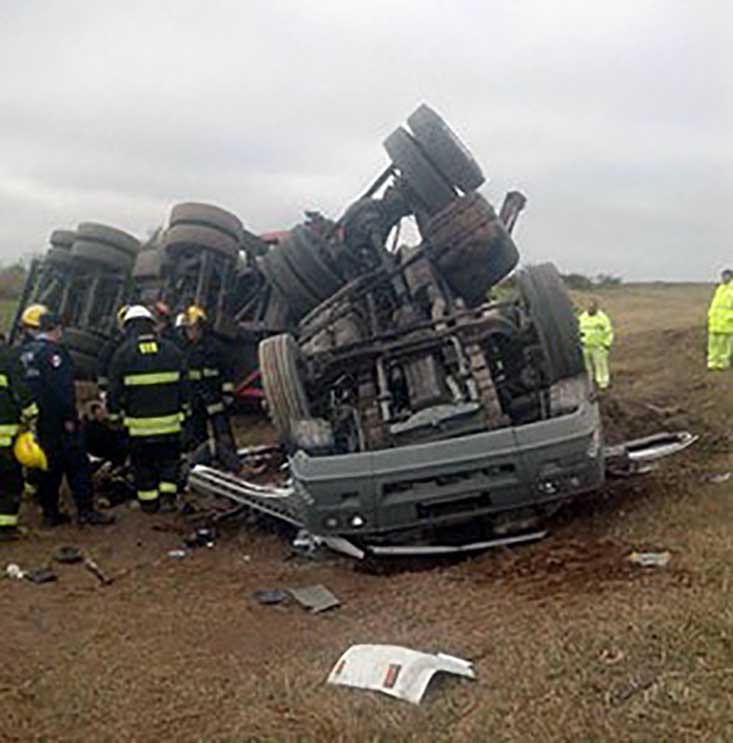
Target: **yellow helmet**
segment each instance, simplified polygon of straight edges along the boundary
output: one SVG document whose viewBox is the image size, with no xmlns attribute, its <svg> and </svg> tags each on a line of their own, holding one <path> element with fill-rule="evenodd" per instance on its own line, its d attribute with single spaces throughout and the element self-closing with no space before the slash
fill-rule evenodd
<svg viewBox="0 0 733 743">
<path fill-rule="evenodd" d="M 27 431 L 19 434 L 16 438 L 13 449 L 14 454 L 18 462 L 26 468 L 47 470 L 48 466 L 47 458 L 45 453 L 36 440 L 35 435 Z"/>
<path fill-rule="evenodd" d="M 122 305 L 119 309 L 116 316 L 117 326 L 121 329 L 124 325 L 125 316 L 129 308 L 129 305 Z"/>
<path fill-rule="evenodd" d="M 26 327 L 36 329 L 40 328 L 40 323 L 41 317 L 49 312 L 48 308 L 44 305 L 40 304 L 31 304 L 24 309 L 21 315 L 21 324 Z"/>
<path fill-rule="evenodd" d="M 207 322 L 207 315 L 204 309 L 197 305 L 190 305 L 185 311 L 185 324 L 191 326 L 195 325 L 200 322 Z"/>
</svg>

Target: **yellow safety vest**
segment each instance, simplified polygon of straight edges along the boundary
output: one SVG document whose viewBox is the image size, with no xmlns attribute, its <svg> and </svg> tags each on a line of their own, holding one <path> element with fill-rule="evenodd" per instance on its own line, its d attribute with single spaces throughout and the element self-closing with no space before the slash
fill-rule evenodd
<svg viewBox="0 0 733 743">
<path fill-rule="evenodd" d="M 733 333 L 733 282 L 718 285 L 710 305 L 708 312 L 708 330 L 712 333 Z"/>
<path fill-rule="evenodd" d="M 597 348 L 604 347 L 609 349 L 613 341 L 613 331 L 611 322 L 609 318 L 603 311 L 599 310 L 593 316 L 587 312 L 583 312 L 579 318 L 579 326 L 582 343 L 584 347 L 593 348 Z"/>
</svg>

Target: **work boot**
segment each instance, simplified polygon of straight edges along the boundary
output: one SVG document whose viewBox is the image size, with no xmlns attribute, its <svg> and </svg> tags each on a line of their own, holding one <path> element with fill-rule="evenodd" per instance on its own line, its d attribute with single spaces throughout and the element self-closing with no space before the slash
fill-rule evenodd
<svg viewBox="0 0 733 743">
<path fill-rule="evenodd" d="M 111 514 L 100 511 L 99 511 L 92 508 L 82 511 L 78 514 L 78 522 L 79 526 L 87 525 L 94 526 L 101 526 L 110 525 L 115 522 L 115 517 Z"/>
<path fill-rule="evenodd" d="M 5 542 L 16 541 L 22 537 L 22 533 L 20 529 L 16 526 L 2 526 L 0 529 L 0 542 Z"/>
<path fill-rule="evenodd" d="M 159 509 L 160 513 L 173 513 L 177 511 L 176 496 L 172 494 L 166 494 L 162 494 L 159 498 Z"/>
<path fill-rule="evenodd" d="M 58 511 L 43 512 L 42 523 L 42 528 L 49 529 L 68 524 L 71 522 L 71 517 L 66 513 Z"/>
<path fill-rule="evenodd" d="M 159 512 L 160 504 L 158 499 L 153 500 L 139 500 L 141 510 L 145 513 L 149 514 L 153 514 Z"/>
</svg>

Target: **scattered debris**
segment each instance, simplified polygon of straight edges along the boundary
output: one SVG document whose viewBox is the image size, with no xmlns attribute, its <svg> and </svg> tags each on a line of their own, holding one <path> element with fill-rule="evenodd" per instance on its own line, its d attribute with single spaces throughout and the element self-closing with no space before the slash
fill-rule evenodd
<svg viewBox="0 0 733 743">
<path fill-rule="evenodd" d="M 191 534 L 184 538 L 185 546 L 191 548 L 204 547 L 211 548 L 215 545 L 216 533 L 214 529 L 206 528 L 202 527 L 197 529 Z"/>
<path fill-rule="evenodd" d="M 25 575 L 26 579 L 35 584 L 41 584 L 51 582 L 56 582 L 58 578 L 51 568 L 39 568 L 27 572 Z"/>
<path fill-rule="evenodd" d="M 26 574 L 20 567 L 20 566 L 14 563 L 11 563 L 6 566 L 5 570 L 6 576 L 12 579 L 22 580 Z"/>
<path fill-rule="evenodd" d="M 306 608 L 312 613 L 319 613 L 340 605 L 340 601 L 335 595 L 322 585 L 315 585 L 302 588 L 293 589 L 289 587 L 288 591 L 296 601 Z"/>
<path fill-rule="evenodd" d="M 280 589 L 263 589 L 253 592 L 253 598 L 259 603 L 265 605 L 272 605 L 284 603 L 289 597 L 288 591 Z"/>
<path fill-rule="evenodd" d="M 184 559 L 190 554 L 187 550 L 181 549 L 176 549 L 168 551 L 167 556 L 171 559 L 179 560 Z"/>
<path fill-rule="evenodd" d="M 733 476 L 733 472 L 730 471 L 726 472 L 708 476 L 705 479 L 709 482 L 715 484 L 722 484 L 729 481 Z"/>
<path fill-rule="evenodd" d="M 665 567 L 669 562 L 671 558 L 671 553 L 668 551 L 657 553 L 647 552 L 649 553 L 640 553 L 635 551 L 629 554 L 627 559 L 631 562 L 642 567 Z"/>
<path fill-rule="evenodd" d="M 98 579 L 102 585 L 108 585 L 112 583 L 113 579 L 107 576 L 96 562 L 87 556 L 84 560 L 84 567 Z"/>
<path fill-rule="evenodd" d="M 74 546 L 61 546 L 54 552 L 53 557 L 54 560 L 62 564 L 72 564 L 81 562 L 83 559 L 83 555 L 80 549 Z"/>
<path fill-rule="evenodd" d="M 475 680 L 475 673 L 471 662 L 445 654 L 429 654 L 394 645 L 354 645 L 343 654 L 328 677 L 328 683 L 377 691 L 418 705 L 435 673 L 449 673 Z"/>
<path fill-rule="evenodd" d="M 625 658 L 625 654 L 620 649 L 604 649 L 599 656 L 600 661 L 607 665 L 614 665 L 619 663 Z"/>
</svg>

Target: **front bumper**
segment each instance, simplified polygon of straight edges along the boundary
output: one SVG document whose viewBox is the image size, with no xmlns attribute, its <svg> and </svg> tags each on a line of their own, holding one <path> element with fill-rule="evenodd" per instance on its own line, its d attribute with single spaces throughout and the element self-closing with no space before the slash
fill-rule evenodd
<svg viewBox="0 0 733 743">
<path fill-rule="evenodd" d="M 305 526 L 312 534 L 345 536 L 351 538 L 377 537 L 397 531 L 454 527 L 507 511 L 539 506 L 597 490 L 604 483 L 604 467 L 600 417 L 597 404 L 585 400 L 572 414 L 518 427 L 489 431 L 437 442 L 355 454 L 315 457 L 299 452 L 291 459 L 291 472 L 295 489 L 304 505 Z"/>
</svg>

